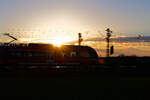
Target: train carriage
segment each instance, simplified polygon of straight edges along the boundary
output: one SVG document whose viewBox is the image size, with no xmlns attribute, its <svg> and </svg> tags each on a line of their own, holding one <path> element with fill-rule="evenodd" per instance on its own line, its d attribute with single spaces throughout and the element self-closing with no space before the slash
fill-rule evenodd
<svg viewBox="0 0 150 100">
<path fill-rule="evenodd" d="M 29 44 L 20 44 L 2 45 L 0 47 L 0 64 L 3 65 L 11 66 L 13 65 L 18 66 L 22 65 L 33 66 L 41 66 L 45 65 L 47 66 L 56 65 L 54 66 L 61 65 L 71 65 L 90 64 L 94 64 L 98 63 L 98 56 L 95 50 L 90 47 L 86 46 L 65 45 L 63 45 L 60 47 L 55 47 L 54 45 L 50 44 L 31 43 Z"/>
</svg>

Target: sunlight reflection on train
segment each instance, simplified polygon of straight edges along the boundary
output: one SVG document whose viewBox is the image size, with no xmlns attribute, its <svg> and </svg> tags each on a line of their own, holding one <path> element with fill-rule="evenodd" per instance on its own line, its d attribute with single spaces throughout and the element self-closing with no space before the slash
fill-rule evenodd
<svg viewBox="0 0 150 100">
<path fill-rule="evenodd" d="M 50 68 L 57 69 L 63 69 L 61 68 L 65 69 L 63 68 L 69 68 L 69 66 L 53 66 Z"/>
</svg>

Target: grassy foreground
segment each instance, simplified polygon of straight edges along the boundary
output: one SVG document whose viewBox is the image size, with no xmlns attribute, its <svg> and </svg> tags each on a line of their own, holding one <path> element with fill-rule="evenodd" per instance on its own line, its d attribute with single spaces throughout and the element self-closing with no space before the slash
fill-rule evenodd
<svg viewBox="0 0 150 100">
<path fill-rule="evenodd" d="M 110 73 L 108 72 L 100 74 L 101 73 L 84 72 L 80 72 L 72 73 L 74 72 L 62 73 L 59 72 L 57 73 L 33 72 L 22 72 L 18 73 L 11 72 L 7 73 L 1 73 L 0 76 L 0 95 L 3 96 L 31 96 L 36 99 L 42 96 L 50 97 L 48 98 L 51 99 L 53 98 L 56 99 L 81 100 L 86 99 L 90 100 L 99 99 L 109 100 L 114 99 L 126 100 L 133 99 L 141 100 L 150 94 L 146 91 L 148 90 L 149 92 L 150 80 L 150 76 L 148 75 L 135 75 L 131 74 L 125 75 Z"/>
</svg>

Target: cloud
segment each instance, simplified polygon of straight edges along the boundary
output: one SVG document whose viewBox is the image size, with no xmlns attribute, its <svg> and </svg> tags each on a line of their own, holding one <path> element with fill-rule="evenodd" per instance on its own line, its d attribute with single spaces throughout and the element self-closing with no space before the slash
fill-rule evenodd
<svg viewBox="0 0 150 100">
<path fill-rule="evenodd" d="M 148 51 L 136 48 L 128 48 L 124 49 L 116 49 L 114 50 L 114 54 L 111 56 L 118 56 L 122 54 L 124 54 L 126 56 L 134 56 L 132 55 L 141 56 L 150 56 L 150 52 L 149 54 L 150 51 Z M 95 49 L 98 54 L 100 57 L 104 57 L 106 54 L 106 53 L 105 49 L 100 49 L 102 48 L 98 49 Z"/>
<path fill-rule="evenodd" d="M 123 37 L 111 38 L 111 41 L 116 42 L 150 42 L 150 36 L 145 36 L 141 37 L 137 36 L 138 37 Z M 95 37 L 97 38 L 90 38 L 83 41 L 105 41 L 105 38 L 101 38 Z"/>
</svg>

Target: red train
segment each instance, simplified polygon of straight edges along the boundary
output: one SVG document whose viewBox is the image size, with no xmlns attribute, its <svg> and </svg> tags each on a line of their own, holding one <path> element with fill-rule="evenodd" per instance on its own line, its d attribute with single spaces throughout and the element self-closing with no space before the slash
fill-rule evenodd
<svg viewBox="0 0 150 100">
<path fill-rule="evenodd" d="M 60 47 L 56 47 L 51 44 L 43 44 L 35 43 L 32 43 L 28 44 L 1 44 L 0 47 L 0 64 L 3 65 L 23 65 L 38 66 L 49 65 L 47 66 L 54 65 L 78 65 L 85 64 L 83 65 L 95 64 L 99 63 L 98 56 L 96 52 L 93 48 L 86 46 L 65 45 L 63 45 Z"/>
</svg>

